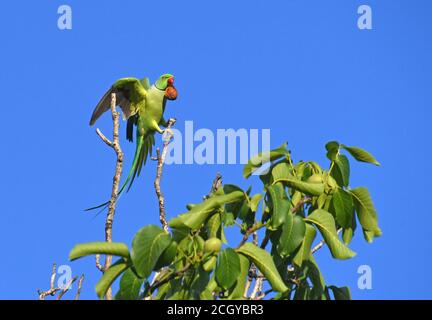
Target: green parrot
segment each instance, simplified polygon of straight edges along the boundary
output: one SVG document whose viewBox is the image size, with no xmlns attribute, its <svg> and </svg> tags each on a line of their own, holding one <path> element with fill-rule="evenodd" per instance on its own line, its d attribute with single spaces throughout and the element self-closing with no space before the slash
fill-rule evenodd
<svg viewBox="0 0 432 320">
<path fill-rule="evenodd" d="M 163 116 L 167 100 L 175 100 L 177 97 L 177 91 L 174 86 L 174 76 L 170 74 L 164 74 L 152 85 L 150 85 L 149 79 L 145 78 L 141 80 L 134 78 L 124 78 L 117 80 L 114 84 L 105 94 L 97 105 L 91 117 L 90 123 L 91 127 L 101 115 L 110 109 L 111 103 L 111 94 L 115 92 L 117 105 L 122 109 L 123 117 L 127 121 L 126 136 L 129 141 L 133 142 L 133 130 L 136 125 L 136 149 L 132 165 L 126 179 L 118 192 L 119 197 L 129 183 L 128 191 L 130 189 L 136 176 L 140 174 L 142 167 L 146 162 L 148 155 L 152 153 L 152 149 L 155 143 L 154 134 L 157 132 L 163 135 L 164 131 L 160 126 L 167 127 L 167 122 Z M 108 205 L 109 201 L 98 206 L 86 209 L 86 211 L 100 208 Z"/>
</svg>

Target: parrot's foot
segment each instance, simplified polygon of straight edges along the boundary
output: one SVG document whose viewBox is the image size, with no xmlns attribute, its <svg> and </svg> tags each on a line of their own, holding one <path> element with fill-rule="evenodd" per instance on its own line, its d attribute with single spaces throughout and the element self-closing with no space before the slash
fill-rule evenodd
<svg viewBox="0 0 432 320">
<path fill-rule="evenodd" d="M 166 128 L 163 133 L 162 138 L 164 142 L 169 142 L 173 138 L 174 134 L 172 130 L 168 128 Z"/>
</svg>

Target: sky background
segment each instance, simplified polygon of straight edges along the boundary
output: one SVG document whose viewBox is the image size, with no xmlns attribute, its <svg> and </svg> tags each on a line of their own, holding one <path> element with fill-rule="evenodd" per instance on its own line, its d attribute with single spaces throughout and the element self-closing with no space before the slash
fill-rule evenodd
<svg viewBox="0 0 432 320">
<path fill-rule="evenodd" d="M 430 145 L 432 50 L 432 1 L 415 0 L 350 1 L 346 0 L 248 1 L 121 1 L 25 1 L 3 2 L 0 9 L 0 81 L 2 104 L 0 167 L 3 182 L 0 186 L 1 209 L 0 238 L 1 247 L 0 280 L 0 299 L 37 299 L 36 289 L 48 289 L 52 262 L 71 266 L 74 275 L 86 274 L 82 298 L 95 299 L 94 286 L 100 276 L 91 257 L 70 263 L 67 254 L 76 243 L 103 240 L 104 216 L 96 218 L 82 210 L 109 197 L 114 166 L 114 153 L 102 143 L 88 123 L 92 111 L 99 99 L 116 79 L 127 76 L 156 78 L 167 71 L 175 75 L 179 99 L 168 104 L 166 115 L 178 118 L 177 128 L 182 130 L 185 121 L 192 120 L 196 129 L 271 129 L 271 146 L 276 147 L 287 140 L 295 160 L 315 160 L 326 167 L 324 144 L 331 140 L 362 147 L 374 154 L 382 167 L 352 162 L 351 187 L 368 186 L 375 203 L 384 235 L 368 245 L 359 231 L 351 246 L 358 255 L 349 261 L 333 261 L 327 248 L 320 250 L 317 258 L 327 283 L 339 286 L 349 285 L 354 299 L 431 299 L 431 232 L 432 214 L 428 191 L 432 175 L 429 165 L 431 156 Z M 243 180 L 241 165 L 172 165 L 165 168 L 162 184 L 169 217 L 184 212 L 186 203 L 198 202 L 208 191 L 216 172 L 221 172 L 225 183 L 234 183 L 246 188 L 253 183 L 255 193 L 261 190 L 255 179 Z M 148 223 L 158 224 L 157 201 L 152 187 L 155 174 L 155 164 L 150 162 L 128 195 L 122 197 L 115 220 L 114 240 L 130 244 L 135 232 Z M 57 8 L 63 4 L 71 5 L 73 12 L 73 30 L 60 31 L 57 26 Z M 373 15 L 373 30 L 359 30 L 357 8 L 363 4 L 371 5 Z M 365 264 L 372 268 L 372 290 L 357 289 L 357 267 Z M 135 146 L 126 142 L 122 125 L 122 145 L 126 155 L 126 171 L 131 163 Z M 109 115 L 105 115 L 97 125 L 108 135 L 112 129 Z M 233 247 L 238 242 L 230 236 Z"/>
</svg>

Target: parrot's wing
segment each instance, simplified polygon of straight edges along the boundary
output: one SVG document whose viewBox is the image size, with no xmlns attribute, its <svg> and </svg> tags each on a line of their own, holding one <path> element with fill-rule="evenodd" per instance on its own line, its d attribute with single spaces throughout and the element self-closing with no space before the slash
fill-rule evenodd
<svg viewBox="0 0 432 320">
<path fill-rule="evenodd" d="M 146 90 L 149 90 L 151 86 L 150 81 L 148 77 L 141 79 L 140 81 L 143 86 Z"/>
<path fill-rule="evenodd" d="M 96 121 L 102 114 L 110 109 L 111 103 L 111 94 L 114 93 L 116 94 L 116 104 L 121 107 L 125 119 L 127 119 L 136 113 L 135 102 L 137 102 L 132 100 L 144 100 L 146 96 L 147 92 L 140 81 L 135 78 L 124 78 L 117 81 L 104 95 L 97 105 L 94 110 L 90 121 L 90 125 L 93 125 Z"/>
</svg>

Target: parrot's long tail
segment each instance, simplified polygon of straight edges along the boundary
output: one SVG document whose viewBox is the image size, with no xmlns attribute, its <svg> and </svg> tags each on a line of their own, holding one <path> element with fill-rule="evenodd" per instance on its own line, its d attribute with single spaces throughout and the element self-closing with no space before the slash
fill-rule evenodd
<svg viewBox="0 0 432 320">
<path fill-rule="evenodd" d="M 117 194 L 116 200 L 118 200 L 128 184 L 129 184 L 127 191 L 129 191 L 131 187 L 136 176 L 140 174 L 142 167 L 146 162 L 149 154 L 151 155 L 154 144 L 155 143 L 153 133 L 145 136 L 138 136 L 137 139 L 136 149 L 133 162 L 130 170 L 126 179 L 120 188 Z M 86 209 L 84 211 L 90 211 L 98 209 L 101 209 L 99 213 L 106 209 L 110 205 L 110 200 L 100 205 Z"/>
</svg>

